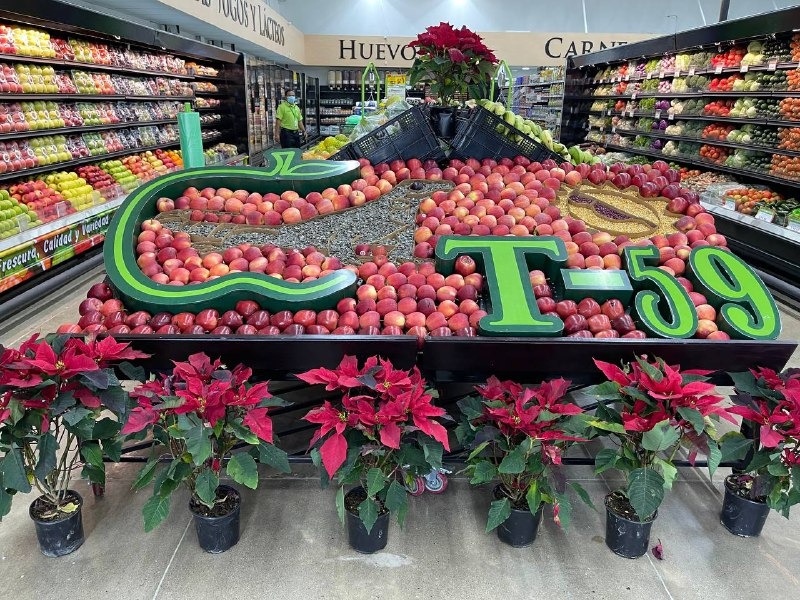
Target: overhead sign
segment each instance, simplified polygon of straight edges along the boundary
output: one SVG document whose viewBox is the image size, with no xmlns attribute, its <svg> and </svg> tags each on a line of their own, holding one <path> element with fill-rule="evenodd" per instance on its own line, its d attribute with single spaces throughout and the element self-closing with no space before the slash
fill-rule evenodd
<svg viewBox="0 0 800 600">
<path fill-rule="evenodd" d="M 235 41 L 229 36 L 234 36 L 259 45 L 282 56 L 302 63 L 304 58 L 304 35 L 265 3 L 258 0 L 157 0 L 161 3 L 205 22 L 222 30 L 226 34 L 225 41 Z"/>
<path fill-rule="evenodd" d="M 546 66 L 561 65 L 571 56 L 603 50 L 652 37 L 650 34 L 623 34 L 547 33 L 527 32 L 521 33 L 499 32 L 480 32 L 487 46 L 493 49 L 497 57 L 512 65 Z M 372 61 L 379 67 L 410 67 L 416 55 L 416 50 L 408 45 L 414 38 L 408 37 L 305 35 L 305 64 L 309 66 L 356 67 L 365 66 Z"/>
</svg>

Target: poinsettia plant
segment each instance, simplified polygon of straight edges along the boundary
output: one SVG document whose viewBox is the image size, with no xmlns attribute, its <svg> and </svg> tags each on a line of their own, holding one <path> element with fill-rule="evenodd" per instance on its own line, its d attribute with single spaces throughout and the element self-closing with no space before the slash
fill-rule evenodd
<svg viewBox="0 0 800 600">
<path fill-rule="evenodd" d="M 252 489 L 258 487 L 257 459 L 283 472 L 290 472 L 286 453 L 275 446 L 270 408 L 286 405 L 284 401 L 271 395 L 268 390 L 269 382 L 251 383 L 252 370 L 240 364 L 230 371 L 218 359 L 213 361 L 204 353 L 191 354 L 186 362 L 175 362 L 172 372 L 138 386 L 131 394 L 137 403 L 121 432 L 141 440 L 150 435 L 161 445 L 153 447 L 153 455 L 143 467 L 133 485 L 138 490 L 154 480 L 152 497 L 143 505 L 144 528 L 147 532 L 159 525 L 168 516 L 171 495 L 182 483 L 191 491 L 193 505 L 207 508 L 210 515 L 215 506 L 225 504 L 228 499 L 224 491 L 218 489 L 223 471 L 234 481 Z M 248 447 L 247 451 L 231 453 L 239 444 Z M 161 462 L 162 449 L 166 449 L 170 461 Z"/>
<path fill-rule="evenodd" d="M 134 379 L 139 372 L 126 361 L 148 356 L 108 337 L 99 340 L 53 335 L 40 339 L 35 335 L 16 348 L 0 348 L 0 511 L 0 518 L 9 512 L 13 493 L 31 491 L 33 486 L 40 492 L 43 504 L 37 512 L 39 518 L 51 520 L 78 509 L 77 498 L 68 492 L 73 472 L 83 460 L 82 475 L 94 483 L 105 484 L 104 454 L 118 461 L 121 452 L 120 429 L 129 409 L 130 400 L 113 370 L 115 365 Z"/>
<path fill-rule="evenodd" d="M 585 490 L 577 483 L 568 484 L 561 468 L 563 455 L 571 445 L 585 440 L 590 428 L 588 422 L 591 418 L 565 396 L 571 383 L 563 379 L 548 381 L 533 387 L 526 387 L 516 382 L 499 380 L 492 376 L 484 386 L 476 386 L 477 396 L 470 396 L 458 402 L 463 418 L 456 431 L 460 444 L 472 450 L 467 459 L 466 472 L 470 475 L 472 484 L 483 484 L 497 479 L 500 483 L 496 499 L 491 503 L 486 528 L 487 532 L 493 530 L 509 518 L 512 509 L 529 510 L 535 515 L 543 504 L 552 504 L 554 521 L 563 527 L 568 524 L 571 511 L 569 486 L 585 501 L 592 504 Z"/>
<path fill-rule="evenodd" d="M 735 385 L 736 394 L 732 397 L 736 405 L 728 410 L 743 417 L 757 428 L 757 445 L 744 474 L 737 476 L 738 492 L 755 501 L 766 501 L 769 506 L 788 518 L 791 507 L 800 502 L 800 369 L 790 369 L 781 374 L 765 367 L 742 373 L 730 373 Z"/>
<path fill-rule="evenodd" d="M 707 381 L 711 371 L 695 370 L 681 371 L 679 366 L 670 366 L 657 357 L 652 363 L 645 357 L 638 357 L 633 362 L 620 366 L 597 360 L 595 364 L 609 380 L 592 389 L 599 402 L 596 412 L 596 419 L 591 425 L 612 439 L 617 447 L 600 450 L 595 459 L 596 474 L 614 468 L 626 475 L 626 487 L 612 494 L 615 509 L 625 512 L 622 516 L 641 521 L 651 520 L 665 497 L 665 490 L 670 490 L 677 474 L 674 460 L 679 450 L 684 449 L 691 464 L 701 454 L 706 456 L 709 472 L 712 476 L 722 460 L 739 451 L 741 435 L 733 432 L 729 437 L 718 439 L 715 423 L 721 418 L 735 424 L 735 418 L 721 404 L 725 398 L 715 393 L 715 386 Z"/>
<path fill-rule="evenodd" d="M 357 507 L 358 515 L 369 533 L 380 514 L 386 511 L 394 513 L 399 524 L 403 524 L 408 507 L 406 486 L 415 476 L 429 473 L 432 469 L 441 468 L 443 449 L 449 450 L 447 431 L 437 419 L 446 417 L 445 411 L 433 404 L 434 393 L 426 391 L 426 383 L 416 366 L 410 370 L 395 369 L 390 361 L 371 356 L 360 369 L 356 357 L 346 355 L 336 369 L 319 368 L 297 375 L 308 384 L 324 384 L 326 390 L 340 392 L 342 397 L 334 403 L 326 399 L 322 406 L 309 410 L 304 419 L 318 426 L 310 442 L 312 458 L 317 466 L 322 466 L 321 475 L 325 484 L 336 477 L 339 488 L 335 499 L 340 520 L 344 521 L 345 502 L 344 485 L 362 485 L 366 495 Z"/>
<path fill-rule="evenodd" d="M 408 45 L 416 49 L 416 57 L 410 72 L 410 85 L 425 83 L 430 85 L 432 94 L 437 96 L 441 104 L 446 106 L 452 104 L 455 94 L 469 94 L 472 98 L 479 99 L 486 96 L 484 88 L 488 85 L 498 61 L 494 54 L 484 43 L 480 36 L 463 25 L 459 30 L 455 28 L 449 23 L 442 22 L 437 26 L 429 27 Z"/>
</svg>

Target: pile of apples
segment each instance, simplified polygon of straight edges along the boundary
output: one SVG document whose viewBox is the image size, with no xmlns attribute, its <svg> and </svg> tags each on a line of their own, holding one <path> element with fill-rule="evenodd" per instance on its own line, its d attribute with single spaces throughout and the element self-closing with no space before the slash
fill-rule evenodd
<svg viewBox="0 0 800 600">
<path fill-rule="evenodd" d="M 0 239 L 5 239 L 17 234 L 22 230 L 40 225 L 41 221 L 35 211 L 11 196 L 7 190 L 0 189 Z"/>
<path fill-rule="evenodd" d="M 77 168 L 77 172 L 78 176 L 92 186 L 93 189 L 99 192 L 107 199 L 115 198 L 121 194 L 121 190 L 111 175 L 104 171 L 98 165 L 84 165 Z"/>
<path fill-rule="evenodd" d="M 89 183 L 75 172 L 60 172 L 52 174 L 46 176 L 44 180 L 47 185 L 61 194 L 78 211 L 88 208 L 94 205 L 100 196 Z"/>
<path fill-rule="evenodd" d="M 377 199 L 382 195 L 392 190 L 397 180 L 393 173 L 379 179 L 371 167 L 363 167 L 361 178 L 350 184 L 341 185 L 337 188 L 328 188 L 321 192 L 311 192 L 305 198 L 293 191 L 286 191 L 279 195 L 271 193 L 263 195 L 240 190 L 206 188 L 199 190 L 193 187 L 186 189 L 178 199 L 160 198 L 156 206 L 160 212 L 176 209 L 190 209 L 189 220 L 196 221 L 275 226 L 298 223 L 315 217 L 358 206 Z"/>
<path fill-rule="evenodd" d="M 34 180 L 13 185 L 7 188 L 10 196 L 37 214 L 38 220 L 44 223 L 75 212 L 75 208 L 57 191 L 51 187 L 43 180 Z"/>
</svg>

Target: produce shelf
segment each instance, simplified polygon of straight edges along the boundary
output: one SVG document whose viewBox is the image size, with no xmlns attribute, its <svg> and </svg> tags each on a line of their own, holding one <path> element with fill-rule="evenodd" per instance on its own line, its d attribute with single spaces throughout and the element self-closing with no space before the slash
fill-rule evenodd
<svg viewBox="0 0 800 600">
<path fill-rule="evenodd" d="M 653 132 L 648 132 L 633 130 L 628 130 L 616 128 L 612 133 L 617 133 L 622 135 L 635 136 L 639 135 L 653 138 L 677 141 L 697 142 L 696 143 L 762 152 L 772 154 L 780 154 L 790 156 L 796 156 L 800 157 L 800 151 L 795 151 L 787 150 L 771 147 L 745 144 L 709 139 L 670 135 Z"/>
<path fill-rule="evenodd" d="M 22 55 L 16 55 L 0 54 L 0 61 L 37 64 L 44 64 L 56 67 L 61 67 L 73 69 L 100 70 L 120 73 L 175 78 L 173 79 L 191 80 L 195 79 L 195 75 L 168 73 L 170 72 L 144 70 L 112 65 L 105 65 L 40 57 L 30 57 Z"/>
<path fill-rule="evenodd" d="M 769 72 L 781 70 L 792 70 L 800 68 L 800 63 L 793 61 L 787 62 L 778 62 L 773 70 L 769 63 L 758 65 L 748 65 L 746 71 L 742 71 L 742 66 L 730 67 L 724 67 L 718 72 L 716 67 L 702 67 L 692 68 L 678 72 L 669 71 L 654 73 L 649 76 L 639 77 L 628 76 L 597 79 L 579 79 L 569 81 L 570 85 L 579 87 L 600 85 L 621 82 L 639 82 L 654 79 L 671 79 L 696 75 L 715 75 L 745 73 L 750 71 L 757 72 Z"/>
<path fill-rule="evenodd" d="M 590 114 L 598 114 L 606 116 L 620 116 L 628 118 L 635 118 L 639 117 L 664 119 L 670 121 L 691 120 L 716 121 L 729 123 L 746 124 L 761 126 L 788 127 L 800 127 L 800 121 L 787 121 L 766 119 L 762 117 L 756 118 L 698 115 L 676 114 L 672 115 L 664 114 L 656 117 L 654 112 L 646 111 L 633 111 L 633 117 L 630 117 L 630 113 L 626 111 L 608 110 L 592 110 L 584 111 Z"/>
<path fill-rule="evenodd" d="M 206 165 L 207 167 L 218 166 L 224 166 L 241 162 L 249 156 L 248 154 L 238 154 L 238 155 L 218 161 L 214 163 L 210 163 Z"/>
<path fill-rule="evenodd" d="M 776 91 L 772 90 L 756 91 L 740 91 L 722 92 L 710 91 L 706 91 L 671 93 L 638 93 L 634 94 L 614 95 L 567 95 L 564 99 L 573 100 L 636 100 L 644 98 L 659 98 L 663 99 L 678 98 L 719 97 L 729 98 L 750 97 L 786 98 L 791 97 L 800 97 L 800 92 Z"/>
<path fill-rule="evenodd" d="M 172 124 L 177 124 L 177 119 L 170 120 L 146 121 L 136 121 L 115 123 L 91 126 L 66 127 L 62 128 L 32 130 L 21 132 L 15 132 L 7 134 L 0 134 L 0 142 L 10 140 L 50 135 L 69 135 L 75 133 L 99 131 L 104 131 L 110 129 L 115 129 L 144 126 L 154 126 Z"/>
<path fill-rule="evenodd" d="M 171 96 L 136 96 L 118 95 L 64 94 L 42 94 L 32 93 L 12 94 L 0 93 L 0 102 L 11 101 L 29 101 L 44 100 L 61 101 L 65 100 L 82 101 L 106 101 L 115 100 L 138 101 L 180 101 L 182 102 L 194 100 L 194 96 L 185 97 Z"/>
<path fill-rule="evenodd" d="M 60 229 L 85 220 L 103 212 L 119 207 L 123 201 L 127 198 L 127 194 L 94 206 L 85 210 L 80 211 L 23 231 L 15 235 L 0 241 L 0 255 L 17 247 L 30 242 L 33 239 L 46 235 Z"/>
<path fill-rule="evenodd" d="M 800 180 L 794 180 L 778 177 L 760 172 L 743 169 L 738 169 L 717 164 L 712 162 L 699 160 L 694 158 L 689 158 L 678 155 L 666 155 L 660 152 L 633 147 L 628 147 L 611 144 L 605 144 L 606 149 L 653 157 L 667 161 L 690 165 L 710 170 L 722 172 L 736 176 L 759 180 L 783 186 L 800 187 Z"/>
<path fill-rule="evenodd" d="M 181 145 L 179 141 L 169 143 L 128 149 L 120 151 L 92 156 L 84 157 L 77 159 L 29 168 L 0 174 L 0 181 L 5 181 L 20 178 L 24 178 L 33 175 L 46 172 L 65 169 L 75 166 L 108 160 L 129 155 L 134 153 L 138 153 L 173 147 Z"/>
<path fill-rule="evenodd" d="M 205 96 L 212 97 L 229 97 L 231 94 L 224 92 L 213 92 L 195 91 L 195 97 L 201 97 Z"/>
</svg>

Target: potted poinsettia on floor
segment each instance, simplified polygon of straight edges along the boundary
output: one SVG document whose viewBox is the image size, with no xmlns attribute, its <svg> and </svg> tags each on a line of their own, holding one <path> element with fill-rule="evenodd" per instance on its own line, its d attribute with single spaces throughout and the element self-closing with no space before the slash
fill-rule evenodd
<svg viewBox="0 0 800 600">
<path fill-rule="evenodd" d="M 134 372 L 125 361 L 148 356 L 108 337 L 98 341 L 58 335 L 40 339 L 35 335 L 17 348 L 0 348 L 0 514 L 0 518 L 9 512 L 13 494 L 30 492 L 34 486 L 41 495 L 31 503 L 29 513 L 35 525 L 40 548 L 44 555 L 54 557 L 66 555 L 78 549 L 84 541 L 82 516 L 83 498 L 71 485 L 73 470 L 83 461 L 82 475 L 94 484 L 105 484 L 104 454 L 118 459 L 121 451 L 120 428 L 129 408 L 129 398 L 112 368 L 115 364 L 125 372 Z"/>
<path fill-rule="evenodd" d="M 239 542 L 241 496 L 237 489 L 219 482 L 223 472 L 235 482 L 252 489 L 258 487 L 257 459 L 283 472 L 290 471 L 286 453 L 275 446 L 269 409 L 285 403 L 268 392 L 268 382 L 251 383 L 252 370 L 240 365 L 231 370 L 226 369 L 219 360 L 212 361 L 203 352 L 189 356 L 187 362 L 176 362 L 172 373 L 139 386 L 131 394 L 137 402 L 122 432 L 140 440 L 151 434 L 159 445 L 154 446 L 154 455 L 143 467 L 133 485 L 133 489 L 140 489 L 153 480 L 153 494 L 143 507 L 144 527 L 147 532 L 159 525 L 169 514 L 171 494 L 183 483 L 191 493 L 189 505 L 200 545 L 207 552 L 220 554 Z M 233 453 L 234 448 L 241 445 L 248 447 L 247 451 Z M 161 462 L 161 448 L 166 449 L 168 460 Z"/>
<path fill-rule="evenodd" d="M 390 361 L 372 357 L 360 369 L 356 357 L 345 356 L 336 369 L 319 368 L 297 375 L 308 384 L 325 384 L 326 390 L 341 392 L 341 398 L 334 402 L 326 400 L 322 406 L 310 410 L 303 419 L 319 426 L 311 439 L 312 459 L 320 469 L 324 485 L 335 478 L 337 485 L 336 506 L 340 520 L 347 523 L 349 544 L 358 552 L 371 553 L 385 548 L 388 538 L 389 515 L 393 513 L 399 525 L 403 525 L 408 508 L 408 487 L 414 483 L 414 479 L 441 467 L 443 449 L 449 450 L 447 431 L 436 419 L 444 417 L 446 411 L 432 404 L 433 396 L 426 392 L 426 383 L 416 367 L 409 371 L 394 368 Z M 348 492 L 344 491 L 345 486 L 353 486 Z"/>
<path fill-rule="evenodd" d="M 586 503 L 592 504 L 585 490 L 578 483 L 567 484 L 565 475 L 561 472 L 562 457 L 570 445 L 583 441 L 591 428 L 588 423 L 591 417 L 565 397 L 570 383 L 563 379 L 548 381 L 534 387 L 525 387 L 513 381 L 501 381 L 493 377 L 483 386 L 477 386 L 478 397 L 470 396 L 458 402 L 464 418 L 457 429 L 458 442 L 471 449 L 465 471 L 471 476 L 471 483 L 477 485 L 499 480 L 494 489 L 486 527 L 487 532 L 496 529 L 498 537 L 505 543 L 515 547 L 524 547 L 534 543 L 545 504 L 553 504 L 553 518 L 559 525 L 566 526 L 571 512 L 570 486 Z"/>
<path fill-rule="evenodd" d="M 731 373 L 737 395 L 732 398 L 737 405 L 728 410 L 741 416 L 755 427 L 757 445 L 744 473 L 734 473 L 725 478 L 725 495 L 720 521 L 730 532 L 743 537 L 752 537 L 760 534 L 771 508 L 788 518 L 791 507 L 800 502 L 800 369 L 792 369 L 780 374 L 770 369 L 762 368 L 743 373 Z"/>
<path fill-rule="evenodd" d="M 666 490 L 670 490 L 678 472 L 673 462 L 678 450 L 685 449 L 691 463 L 700 453 L 707 457 L 709 472 L 712 476 L 723 457 L 723 451 L 716 438 L 715 421 L 721 417 L 732 422 L 736 421 L 721 404 L 724 399 L 715 393 L 715 386 L 707 381 L 708 371 L 681 371 L 678 366 L 669 366 L 661 358 L 651 362 L 639 357 L 634 361 L 621 367 L 595 359 L 597 366 L 609 381 L 592 389 L 599 401 L 595 420 L 590 424 L 614 441 L 615 447 L 601 450 L 595 458 L 596 474 L 614 468 L 626 476 L 626 486 L 606 496 L 605 501 L 607 515 L 606 545 L 617 554 L 629 558 L 636 558 L 646 553 L 651 529 Z"/>
</svg>

